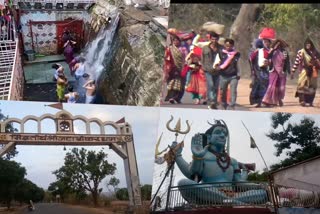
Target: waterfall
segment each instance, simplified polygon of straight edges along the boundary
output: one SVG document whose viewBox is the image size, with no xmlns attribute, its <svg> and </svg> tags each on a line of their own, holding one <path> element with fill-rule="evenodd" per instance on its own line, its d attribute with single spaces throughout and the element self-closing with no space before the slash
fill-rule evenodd
<svg viewBox="0 0 320 214">
<path fill-rule="evenodd" d="M 89 80 L 95 80 L 96 82 L 104 68 L 104 62 L 110 53 L 111 46 L 119 23 L 120 17 L 118 10 L 114 10 L 107 15 L 111 18 L 111 23 L 105 28 L 101 28 L 98 33 L 97 37 L 91 42 L 86 45 L 82 54 L 85 59 L 84 65 L 85 73 L 89 74 L 89 79 L 81 78 L 77 81 L 76 86 L 76 90 L 80 95 L 79 102 L 84 103 L 85 101 L 85 94 L 86 90 L 82 86 Z M 97 84 L 96 87 L 97 89 Z"/>
</svg>

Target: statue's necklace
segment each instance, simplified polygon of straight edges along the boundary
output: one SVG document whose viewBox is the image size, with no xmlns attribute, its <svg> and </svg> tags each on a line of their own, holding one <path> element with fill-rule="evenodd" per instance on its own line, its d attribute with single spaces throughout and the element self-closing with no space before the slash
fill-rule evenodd
<svg viewBox="0 0 320 214">
<path fill-rule="evenodd" d="M 231 160 L 228 154 L 224 152 L 223 153 L 219 153 L 215 151 L 210 148 L 209 147 L 209 151 L 214 154 L 217 158 L 217 163 L 218 165 L 223 171 L 224 172 L 229 168 Z"/>
</svg>

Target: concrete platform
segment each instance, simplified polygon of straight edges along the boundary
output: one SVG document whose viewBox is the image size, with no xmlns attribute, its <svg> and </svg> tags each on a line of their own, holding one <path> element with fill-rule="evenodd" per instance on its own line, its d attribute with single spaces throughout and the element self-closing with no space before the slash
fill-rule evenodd
<svg viewBox="0 0 320 214">
<path fill-rule="evenodd" d="M 52 55 L 54 56 L 50 56 L 42 57 L 36 61 L 36 60 L 27 64 L 23 67 L 25 76 L 26 84 L 38 84 L 51 83 L 55 83 L 53 80 L 54 71 L 51 67 L 53 63 L 57 63 L 61 64 L 64 68 L 64 72 L 70 82 L 74 82 L 76 80 L 71 75 L 68 64 L 64 61 L 64 57 L 62 58 L 58 55 Z"/>
<path fill-rule="evenodd" d="M 24 64 L 32 64 L 46 62 L 53 62 L 64 61 L 65 59 L 64 55 L 48 55 L 50 56 L 35 57 L 35 60 L 31 61 L 24 60 Z"/>
</svg>

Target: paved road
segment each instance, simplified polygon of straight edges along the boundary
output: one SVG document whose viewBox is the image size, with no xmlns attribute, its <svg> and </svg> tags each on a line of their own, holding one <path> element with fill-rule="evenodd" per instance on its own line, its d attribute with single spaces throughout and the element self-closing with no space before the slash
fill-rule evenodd
<svg viewBox="0 0 320 214">
<path fill-rule="evenodd" d="M 86 214 L 93 213 L 89 211 L 78 207 L 74 207 L 67 205 L 55 203 L 40 203 L 42 204 L 37 204 L 35 205 L 36 209 L 35 210 L 31 212 L 26 209 L 20 214 Z"/>
<path fill-rule="evenodd" d="M 250 80 L 246 79 L 241 79 L 238 86 L 238 93 L 236 110 L 252 111 L 265 112 L 282 112 L 301 113 L 306 114 L 304 113 L 315 114 L 320 114 L 320 90 L 318 89 L 314 103 L 314 107 L 303 107 L 299 105 L 298 100 L 294 96 L 296 89 L 296 83 L 295 85 L 296 80 L 288 81 L 286 88 L 286 93 L 284 101 L 284 106 L 280 107 L 266 108 L 268 107 L 260 108 L 256 108 L 253 106 L 249 105 L 249 96 L 251 89 L 249 88 Z M 191 94 L 186 92 L 182 100 L 182 104 L 175 104 L 165 103 L 161 104 L 161 107 L 184 108 L 208 109 L 208 105 L 197 105 L 193 104 L 193 102 L 191 98 Z M 164 94 L 166 95 L 166 91 Z"/>
</svg>

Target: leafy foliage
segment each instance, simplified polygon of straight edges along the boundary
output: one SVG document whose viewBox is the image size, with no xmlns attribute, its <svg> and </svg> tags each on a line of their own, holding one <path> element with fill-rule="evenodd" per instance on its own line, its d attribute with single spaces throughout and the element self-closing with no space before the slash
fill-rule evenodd
<svg viewBox="0 0 320 214">
<path fill-rule="evenodd" d="M 17 190 L 15 194 L 15 200 L 16 200 L 22 203 L 23 202 L 28 203 L 31 199 L 33 202 L 37 202 L 42 201 L 45 195 L 45 191 L 41 188 L 40 189 L 37 185 L 30 181 L 26 179 L 25 178 L 22 182 L 17 185 Z"/>
<path fill-rule="evenodd" d="M 11 205 L 11 201 L 13 200 L 18 189 L 18 184 L 22 183 L 24 181 L 24 177 L 26 174 L 26 169 L 16 162 L 7 160 L 0 159 L 0 201 L 5 202 L 7 206 L 8 210 L 9 209 Z"/>
<path fill-rule="evenodd" d="M 113 189 L 113 191 L 115 191 L 120 182 L 120 180 L 115 177 L 111 177 L 109 181 L 108 183 L 107 181 L 107 186 L 109 190 L 110 191 L 111 191 L 109 187 L 112 187 Z"/>
<path fill-rule="evenodd" d="M 92 195 L 94 204 L 96 207 L 98 204 L 98 197 L 102 190 L 98 188 L 100 183 L 106 176 L 114 174 L 116 170 L 116 166 L 114 163 L 110 164 L 107 160 L 107 154 L 101 150 L 98 152 L 92 151 L 88 151 L 83 148 L 80 150 L 74 147 L 71 151 L 66 154 L 65 159 L 64 166 L 57 170 L 53 172 L 56 176 L 58 181 L 69 187 L 72 191 L 76 192 L 81 193 L 85 191 L 89 191 Z"/>
<path fill-rule="evenodd" d="M 276 156 L 280 156 L 281 154 L 285 153 L 287 157 L 279 163 L 272 166 L 271 167 L 272 170 L 291 165 L 316 156 L 320 154 L 320 128 L 318 127 L 313 119 L 305 117 L 298 124 L 294 124 L 289 121 L 292 115 L 285 113 L 276 113 L 271 116 L 272 124 L 272 129 L 267 135 L 271 140 L 275 141 Z"/>
<path fill-rule="evenodd" d="M 126 188 L 121 188 L 117 190 L 116 193 L 116 198 L 119 200 L 129 200 L 128 191 L 128 189 Z"/>
<path fill-rule="evenodd" d="M 18 152 L 15 147 L 14 149 L 8 152 L 4 157 L 4 159 L 9 160 L 14 157 L 18 154 Z M 12 124 L 8 124 L 5 128 L 5 130 L 7 133 L 11 133 L 19 131 L 15 128 L 14 128 Z M 4 115 L 3 115 L 0 109 L 0 121 L 3 121 L 7 119 L 9 117 Z M 0 150 L 3 146 L 4 148 L 4 145 L 0 145 Z"/>
<path fill-rule="evenodd" d="M 150 200 L 151 198 L 152 185 L 146 184 L 141 187 L 141 192 L 142 200 Z M 129 200 L 128 191 L 128 189 L 126 188 L 121 188 L 116 191 L 116 198 L 119 200 Z"/>
<path fill-rule="evenodd" d="M 142 201 L 143 200 L 150 200 L 151 198 L 152 185 L 150 185 L 146 184 L 145 186 L 144 184 L 141 188 Z"/>
<path fill-rule="evenodd" d="M 319 32 L 320 28 L 318 24 L 320 20 L 320 4 L 265 4 L 265 7 L 257 21 L 259 26 L 260 26 L 259 30 L 263 27 L 270 27 L 275 28 L 277 32 L 277 36 L 285 40 L 290 45 L 291 53 L 291 58 L 294 58 L 297 50 L 302 48 L 304 42 L 307 37 L 311 38 L 317 47 L 319 44 L 320 35 Z"/>
<path fill-rule="evenodd" d="M 267 182 L 268 180 L 268 176 L 267 172 L 261 172 L 263 173 L 255 172 L 251 172 L 253 173 L 249 173 L 248 176 L 248 181 L 261 182 Z"/>
</svg>

